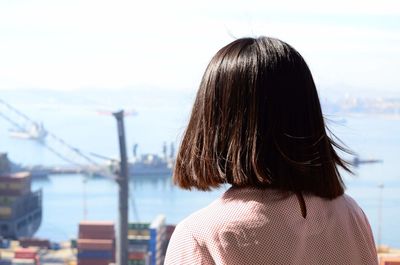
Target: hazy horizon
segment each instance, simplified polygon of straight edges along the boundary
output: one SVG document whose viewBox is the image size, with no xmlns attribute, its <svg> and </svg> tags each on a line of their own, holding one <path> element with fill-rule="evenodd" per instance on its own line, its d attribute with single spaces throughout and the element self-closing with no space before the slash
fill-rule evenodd
<svg viewBox="0 0 400 265">
<path fill-rule="evenodd" d="M 294 1 L 221 1 L 183 2 L 172 0 L 167 2 L 156 0 L 150 2 L 93 0 L 80 1 L 76 0 L 66 1 L 41 0 L 33 2 L 23 1 L 0 1 L 0 90 L 56 90 L 77 92 L 89 90 L 119 90 L 128 88 L 135 90 L 141 87 L 151 88 L 153 92 L 170 91 L 180 91 L 194 93 L 208 62 L 218 49 L 238 37 L 266 35 L 279 38 L 294 46 L 304 57 L 310 67 L 320 91 L 343 91 L 362 94 L 384 93 L 396 95 L 400 87 L 400 78 L 397 72 L 400 67 L 400 2 L 392 0 L 377 1 L 345 1 L 325 2 L 310 0 L 300 2 Z"/>
</svg>

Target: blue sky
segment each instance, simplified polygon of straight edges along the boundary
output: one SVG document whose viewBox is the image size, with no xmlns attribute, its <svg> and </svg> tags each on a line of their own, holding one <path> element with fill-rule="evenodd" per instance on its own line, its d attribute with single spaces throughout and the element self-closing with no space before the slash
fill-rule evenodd
<svg viewBox="0 0 400 265">
<path fill-rule="evenodd" d="M 20 1 L 2 0 L 0 4 L 0 89 L 45 89 L 58 90 L 146 88 L 161 90 L 194 91 L 210 58 L 219 48 L 238 37 L 263 35 L 277 37 L 291 44 L 302 53 L 308 63 L 321 90 L 339 90 L 345 93 L 381 92 L 400 93 L 400 8 L 400 1 L 313 1 L 244 1 L 226 0 L 180 1 L 176 0 L 128 1 L 80 0 L 58 1 L 54 0 Z"/>
</svg>

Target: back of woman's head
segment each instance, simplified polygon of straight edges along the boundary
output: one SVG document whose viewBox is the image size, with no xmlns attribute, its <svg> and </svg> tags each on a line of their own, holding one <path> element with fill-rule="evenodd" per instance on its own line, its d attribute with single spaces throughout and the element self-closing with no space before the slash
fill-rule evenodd
<svg viewBox="0 0 400 265">
<path fill-rule="evenodd" d="M 189 189 L 194 188 L 205 190 L 227 183 L 240 187 L 268 187 L 288 191 L 297 191 L 309 192 L 325 198 L 334 198 L 344 193 L 344 185 L 337 168 L 338 165 L 347 170 L 346 164 L 336 153 L 333 146 L 340 147 L 327 135 L 316 88 L 310 70 L 299 53 L 288 44 L 279 40 L 265 37 L 255 38 L 245 38 L 236 40 L 219 50 L 209 64 L 204 74 L 193 108 L 192 113 L 179 150 L 174 172 L 174 182 L 183 188 Z"/>
</svg>

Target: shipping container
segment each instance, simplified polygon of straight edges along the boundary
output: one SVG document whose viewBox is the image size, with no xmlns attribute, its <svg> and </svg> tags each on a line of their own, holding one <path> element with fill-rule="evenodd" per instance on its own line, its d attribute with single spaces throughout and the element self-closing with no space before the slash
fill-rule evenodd
<svg viewBox="0 0 400 265">
<path fill-rule="evenodd" d="M 11 205 L 16 201 L 18 197 L 14 196 L 0 196 L 0 205 L 4 205 L 6 206 Z"/>
<path fill-rule="evenodd" d="M 91 228 L 105 229 L 114 230 L 114 223 L 109 221 L 82 221 L 79 223 L 79 227 L 84 229 L 85 228 Z"/>
<path fill-rule="evenodd" d="M 115 233 L 114 224 L 110 222 L 84 221 L 79 224 L 79 237 L 76 243 L 78 251 L 77 258 L 78 256 L 78 265 L 107 265 L 115 261 Z"/>
<path fill-rule="evenodd" d="M 147 229 L 129 229 L 128 232 L 128 236 L 150 236 L 150 235 L 148 227 Z"/>
<path fill-rule="evenodd" d="M 130 223 L 128 224 L 128 228 L 129 230 L 144 229 L 149 229 L 150 225 L 150 223 L 134 222 L 136 223 Z"/>
<path fill-rule="evenodd" d="M 91 230 L 90 232 L 86 231 L 84 232 L 79 232 L 79 238 L 84 239 L 90 239 L 109 240 L 114 240 L 115 238 L 115 232 L 94 231 L 92 232 Z"/>
<path fill-rule="evenodd" d="M 400 254 L 396 255 L 389 255 L 391 254 L 383 256 L 381 255 L 379 258 L 379 265 L 400 265 Z"/>
<path fill-rule="evenodd" d="M 77 241 L 77 245 L 78 249 L 83 250 L 110 250 L 115 248 L 115 245 L 114 240 L 108 240 L 90 239 L 78 239 Z"/>
<path fill-rule="evenodd" d="M 12 207 L 6 206 L 0 206 L 0 218 L 9 218 L 11 216 L 12 212 Z"/>
<path fill-rule="evenodd" d="M 82 260 L 78 260 L 78 265 L 108 265 L 114 261 L 107 260 L 91 259 L 80 259 Z"/>
<path fill-rule="evenodd" d="M 110 260 L 112 259 L 114 255 L 113 251 L 103 250 L 79 250 L 77 256 L 79 260 L 82 259 L 105 259 Z"/>
<path fill-rule="evenodd" d="M 0 265 L 12 265 L 12 260 L 1 259 L 1 256 L 0 258 Z"/>
<path fill-rule="evenodd" d="M 30 247 L 34 247 L 45 248 L 49 249 L 51 246 L 51 245 L 50 241 L 46 239 L 34 238 L 19 238 L 20 246 L 25 248 Z"/>
<path fill-rule="evenodd" d="M 0 248 L 2 249 L 6 249 L 10 247 L 10 240 L 6 239 L 0 239 Z M 0 261 L 1 259 L 1 254 L 0 256 Z"/>
<path fill-rule="evenodd" d="M 148 252 L 129 252 L 128 257 L 129 260 L 142 260 L 147 259 L 149 255 Z"/>
<path fill-rule="evenodd" d="M 128 263 L 128 265 L 148 265 L 149 263 L 149 261 L 147 260 L 129 260 Z"/>
<path fill-rule="evenodd" d="M 130 223 L 129 226 L 128 238 L 129 264 L 156 265 L 163 264 L 165 254 L 166 236 L 166 232 L 165 215 L 158 215 L 152 223 Z M 170 232 L 172 228 L 169 228 Z"/>
<path fill-rule="evenodd" d="M 12 261 L 12 265 L 37 265 L 37 262 L 35 260 L 27 259 L 13 259 Z"/>
<path fill-rule="evenodd" d="M 149 252 L 149 242 L 144 243 L 146 244 L 130 245 L 128 245 L 128 252 L 147 252 L 145 253 Z"/>
<path fill-rule="evenodd" d="M 170 237 L 174 231 L 176 227 L 176 225 L 166 225 L 166 235 Z"/>
<path fill-rule="evenodd" d="M 164 215 L 160 215 L 156 217 L 156 218 L 151 224 L 149 228 L 150 228 L 150 240 L 149 244 L 151 256 L 150 257 L 150 264 L 153 265 L 162 265 L 164 260 L 164 257 L 165 253 L 163 253 L 163 248 L 165 240 L 165 219 L 166 219 Z"/>
<path fill-rule="evenodd" d="M 36 258 L 37 254 L 38 254 L 38 250 L 33 248 L 18 248 L 20 249 L 16 249 L 14 253 L 14 258 L 19 259 L 32 259 Z"/>
<path fill-rule="evenodd" d="M 17 196 L 25 194 L 31 191 L 31 182 L 30 173 L 28 172 L 20 172 L 18 173 L 8 174 L 4 174 L 0 175 L 0 194 L 3 196 Z"/>
<path fill-rule="evenodd" d="M 26 184 L 28 183 L 24 183 L 18 182 L 20 183 L 8 183 L 8 189 L 13 190 L 25 190 L 30 186 Z"/>
<path fill-rule="evenodd" d="M 82 239 L 115 239 L 115 233 L 114 224 L 111 222 L 106 222 L 84 221 L 79 223 L 79 238 Z"/>
</svg>

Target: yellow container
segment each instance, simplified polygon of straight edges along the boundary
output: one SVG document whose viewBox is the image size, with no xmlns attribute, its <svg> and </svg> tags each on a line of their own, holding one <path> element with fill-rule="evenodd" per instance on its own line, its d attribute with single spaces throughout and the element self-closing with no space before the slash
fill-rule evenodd
<svg viewBox="0 0 400 265">
<path fill-rule="evenodd" d="M 25 190 L 27 186 L 27 184 L 25 183 L 9 183 L 9 188 L 12 190 Z"/>
<path fill-rule="evenodd" d="M 12 211 L 12 208 L 7 206 L 0 206 L 0 216 L 6 216 L 6 217 L 11 215 Z"/>
</svg>

